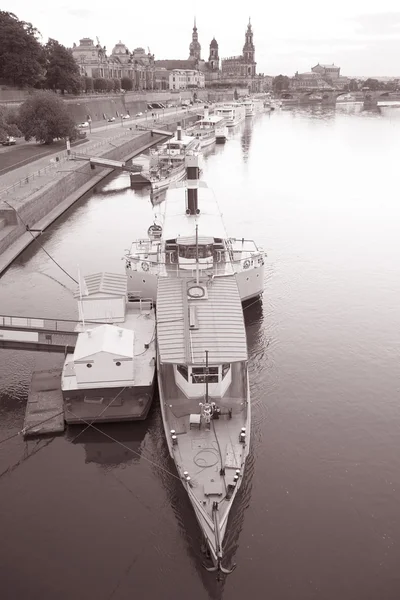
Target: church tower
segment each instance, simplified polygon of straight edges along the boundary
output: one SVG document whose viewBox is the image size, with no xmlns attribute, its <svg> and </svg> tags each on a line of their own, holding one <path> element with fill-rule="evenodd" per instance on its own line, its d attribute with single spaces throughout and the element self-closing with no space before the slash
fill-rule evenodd
<svg viewBox="0 0 400 600">
<path fill-rule="evenodd" d="M 210 52 L 208 61 L 210 69 L 213 70 L 218 70 L 219 68 L 219 59 L 218 48 L 218 44 L 214 37 L 210 44 Z"/>
<path fill-rule="evenodd" d="M 249 17 L 249 22 L 247 28 L 245 36 L 245 43 L 243 47 L 243 54 L 244 60 L 247 65 L 247 75 L 255 75 L 256 73 L 255 53 L 255 49 L 253 41 L 253 35 L 251 23 Z"/>
<path fill-rule="evenodd" d="M 192 36 L 192 41 L 190 44 L 189 49 L 190 53 L 189 54 L 189 59 L 193 59 L 200 60 L 201 58 L 201 46 L 198 40 L 198 36 L 196 24 L 196 18 L 194 18 L 194 24 Z"/>
</svg>

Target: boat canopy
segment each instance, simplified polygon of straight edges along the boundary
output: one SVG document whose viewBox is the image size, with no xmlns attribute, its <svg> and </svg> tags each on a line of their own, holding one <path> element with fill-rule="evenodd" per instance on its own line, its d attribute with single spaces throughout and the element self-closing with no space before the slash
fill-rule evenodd
<svg viewBox="0 0 400 600">
<path fill-rule="evenodd" d="M 209 365 L 216 365 L 247 361 L 247 344 L 242 307 L 235 276 L 217 278 L 197 286 L 193 281 L 189 282 L 185 279 L 162 277 L 158 278 L 157 301 L 157 334 L 159 355 L 161 363 L 170 364 L 204 365 L 207 350 Z M 192 287 L 202 287 L 206 290 L 203 298 L 189 299 L 188 288 Z M 194 328 L 191 320 L 194 316 L 195 322 Z"/>
</svg>

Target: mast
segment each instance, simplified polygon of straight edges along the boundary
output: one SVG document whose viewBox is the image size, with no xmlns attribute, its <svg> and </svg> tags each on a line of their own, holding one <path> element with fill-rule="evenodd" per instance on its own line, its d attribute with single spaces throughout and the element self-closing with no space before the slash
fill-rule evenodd
<svg viewBox="0 0 400 600">
<path fill-rule="evenodd" d="M 196 224 L 196 285 L 199 285 L 199 265 L 198 246 L 198 224 Z"/>
<path fill-rule="evenodd" d="M 206 363 L 205 382 L 206 386 L 205 391 L 205 401 L 208 405 L 209 398 L 208 391 L 208 384 L 209 386 L 208 377 L 208 352 L 207 350 L 205 351 L 206 357 Z"/>
</svg>

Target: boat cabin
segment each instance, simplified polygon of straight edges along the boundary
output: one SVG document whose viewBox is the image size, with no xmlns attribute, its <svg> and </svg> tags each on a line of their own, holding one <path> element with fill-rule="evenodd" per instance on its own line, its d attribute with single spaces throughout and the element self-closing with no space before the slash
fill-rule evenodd
<svg viewBox="0 0 400 600">
<path fill-rule="evenodd" d="M 187 237 L 178 237 L 174 239 L 166 240 L 165 246 L 166 264 L 176 264 L 183 269 L 195 269 L 197 264 L 199 269 L 211 269 L 217 263 L 225 262 L 225 247 L 222 238 L 204 237 L 189 236 Z"/>
</svg>

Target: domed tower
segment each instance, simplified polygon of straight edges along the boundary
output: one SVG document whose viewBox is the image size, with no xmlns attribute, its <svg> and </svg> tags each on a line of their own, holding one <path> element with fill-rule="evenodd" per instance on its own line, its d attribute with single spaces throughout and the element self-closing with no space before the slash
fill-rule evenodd
<svg viewBox="0 0 400 600">
<path fill-rule="evenodd" d="M 200 60 L 201 58 L 201 46 L 198 40 L 198 36 L 196 24 L 196 18 L 194 18 L 194 24 L 192 36 L 192 42 L 190 43 L 189 50 L 190 50 L 189 59 L 193 59 Z"/>
<path fill-rule="evenodd" d="M 214 37 L 210 44 L 210 51 L 209 58 L 208 60 L 210 69 L 214 70 L 218 70 L 219 68 L 219 59 L 218 48 L 218 44 L 215 38 L 216 37 Z"/>
<path fill-rule="evenodd" d="M 247 66 L 247 75 L 256 75 L 255 51 L 255 47 L 253 41 L 253 35 L 251 23 L 249 17 L 249 22 L 247 28 L 245 36 L 245 43 L 243 47 L 243 54 L 244 60 Z"/>
</svg>

